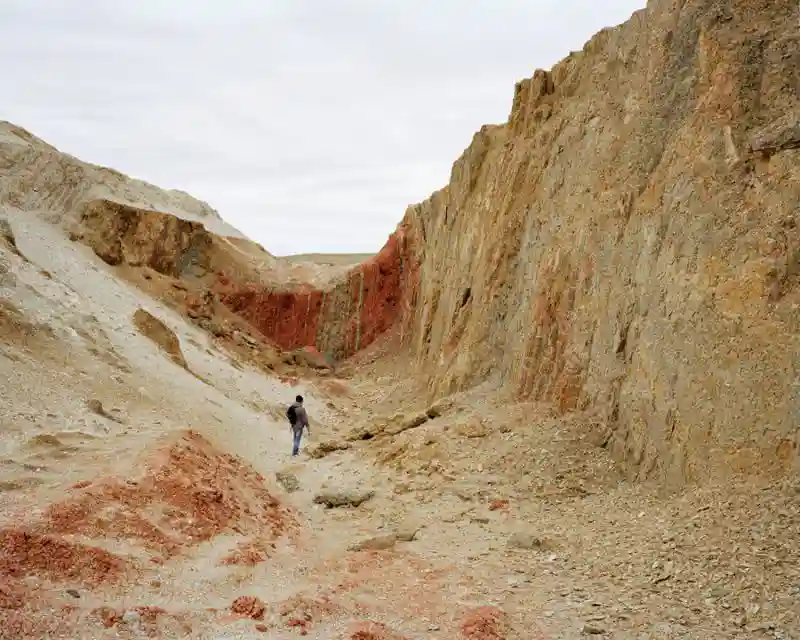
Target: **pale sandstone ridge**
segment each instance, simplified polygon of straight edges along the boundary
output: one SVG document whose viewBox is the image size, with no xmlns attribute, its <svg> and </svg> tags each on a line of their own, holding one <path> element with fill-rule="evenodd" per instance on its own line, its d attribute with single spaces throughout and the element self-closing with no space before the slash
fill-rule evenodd
<svg viewBox="0 0 800 640">
<path fill-rule="evenodd" d="M 174 276 L 201 276 L 212 273 L 221 273 L 242 284 L 269 284 L 273 286 L 294 287 L 306 284 L 322 285 L 345 272 L 352 261 L 343 266 L 317 265 L 313 259 L 304 261 L 277 259 L 222 219 L 213 207 L 179 190 L 167 190 L 127 176 L 113 169 L 87 163 L 61 151 L 20 127 L 0 120 L 0 205 L 22 211 L 46 213 L 51 222 L 60 224 L 116 264 L 151 267 Z"/>
<path fill-rule="evenodd" d="M 800 110 L 797 75 L 800 64 L 796 1 L 654 0 L 622 26 L 603 31 L 548 72 L 540 70 L 517 85 L 508 123 L 482 128 L 453 169 L 449 185 L 406 213 L 405 224 L 416 234 L 420 273 L 413 327 L 413 351 L 435 397 L 492 380 L 516 397 L 552 401 L 563 411 L 591 410 L 603 425 L 597 438 L 636 476 L 679 484 L 733 471 L 797 470 L 800 439 L 800 234 Z"/>
<path fill-rule="evenodd" d="M 244 239 L 240 232 L 222 220 L 217 212 L 204 202 L 198 200 L 179 190 L 165 190 L 145 182 L 128 177 L 115 170 L 90 164 L 62 152 L 22 128 L 8 122 L 0 121 L 0 205 L 10 206 L 25 211 L 51 212 L 66 219 L 68 225 L 81 213 L 82 206 L 94 200 L 105 200 L 142 209 L 159 211 L 185 220 L 202 223 L 208 230 L 219 235 Z"/>
</svg>

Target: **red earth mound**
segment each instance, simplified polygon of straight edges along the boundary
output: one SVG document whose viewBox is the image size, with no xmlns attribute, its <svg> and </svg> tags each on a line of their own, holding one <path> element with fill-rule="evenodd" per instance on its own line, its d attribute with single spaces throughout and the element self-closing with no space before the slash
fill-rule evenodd
<svg viewBox="0 0 800 640">
<path fill-rule="evenodd" d="M 126 570 L 126 561 L 100 548 L 65 541 L 48 536 L 16 529 L 0 529 L 0 578 L 22 578 L 28 575 L 39 575 L 53 581 L 67 581 L 95 585 L 115 580 Z"/>
<path fill-rule="evenodd" d="M 263 540 L 273 540 L 297 525 L 294 515 L 274 498 L 265 487 L 263 478 L 239 458 L 218 451 L 203 437 L 193 432 L 186 432 L 176 441 L 157 450 L 141 479 L 124 481 L 113 479 L 95 483 L 75 497 L 52 505 L 47 513 L 48 529 L 53 533 L 117 538 L 140 544 L 147 549 L 167 557 L 180 553 L 183 548 L 197 545 L 234 526 L 239 533 L 251 533 Z"/>
<path fill-rule="evenodd" d="M 462 637 L 466 640 L 505 640 L 508 629 L 508 624 L 506 614 L 502 611 L 493 607 L 486 606 L 473 609 L 467 612 L 462 622 L 461 627 Z"/>
<path fill-rule="evenodd" d="M 121 557 L 98 547 L 79 543 L 61 536 L 78 536 L 116 544 L 122 542 L 152 553 L 152 560 L 159 563 L 226 531 L 248 536 L 251 541 L 240 545 L 235 562 L 254 563 L 262 560 L 280 535 L 294 534 L 299 526 L 295 514 L 280 504 L 264 486 L 264 478 L 238 457 L 221 452 L 199 434 L 188 431 L 158 447 L 143 465 L 144 471 L 139 479 L 100 479 L 71 485 L 68 498 L 50 506 L 42 520 L 24 527 L 0 529 L 0 636 L 11 638 L 69 636 L 81 619 L 112 628 L 125 613 L 108 606 L 90 610 L 71 605 L 64 609 L 61 591 L 34 590 L 24 582 L 29 577 L 54 583 L 92 587 L 117 582 L 141 562 Z M 147 635 L 159 634 L 162 624 L 185 625 L 181 618 L 156 607 L 143 606 L 132 609 Z M 61 613 L 54 617 L 53 611 L 61 607 Z"/>
</svg>

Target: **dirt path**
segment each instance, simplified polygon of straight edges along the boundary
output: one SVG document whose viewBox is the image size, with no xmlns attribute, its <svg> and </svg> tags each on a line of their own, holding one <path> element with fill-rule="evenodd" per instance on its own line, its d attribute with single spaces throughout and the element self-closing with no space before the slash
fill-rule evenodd
<svg viewBox="0 0 800 640">
<path fill-rule="evenodd" d="M 798 546 L 800 542 L 800 491 L 791 481 L 776 479 L 661 495 L 654 488 L 626 482 L 603 450 L 591 443 L 591 423 L 582 417 L 558 418 L 546 407 L 508 403 L 489 387 L 458 396 L 432 410 L 420 404 L 401 360 L 363 360 L 348 379 L 308 381 L 292 386 L 233 362 L 197 327 L 121 280 L 86 249 L 34 215 L 11 214 L 20 255 L 3 254 L 9 266 L 0 282 L 0 394 L 0 637 L 109 638 L 178 637 L 215 638 L 419 639 L 652 638 L 800 638 Z M 299 459 L 289 457 L 290 435 L 279 411 L 298 392 L 305 394 L 315 430 Z M 145 309 L 176 334 L 187 366 L 181 366 L 133 324 L 137 309 Z M 331 440 L 348 447 L 319 458 L 308 457 L 307 448 Z M 325 493 L 361 504 L 328 508 L 316 498 Z M 358 432 L 371 434 L 370 439 L 347 439 Z"/>
</svg>

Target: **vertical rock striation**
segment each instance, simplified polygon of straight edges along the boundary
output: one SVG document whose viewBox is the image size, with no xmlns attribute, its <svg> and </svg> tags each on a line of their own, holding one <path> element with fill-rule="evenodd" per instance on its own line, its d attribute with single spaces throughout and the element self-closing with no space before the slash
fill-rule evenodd
<svg viewBox="0 0 800 640">
<path fill-rule="evenodd" d="M 409 211 L 406 219 L 419 233 L 420 276 L 412 330 L 415 356 L 430 378 L 434 394 L 448 393 L 492 378 L 516 396 L 555 402 L 561 410 L 594 409 L 607 427 L 602 442 L 626 463 L 632 475 L 675 483 L 703 479 L 713 472 L 798 467 L 800 408 L 800 138 L 798 7 L 793 0 L 655 0 L 618 28 L 604 30 L 548 72 L 540 70 L 517 85 L 510 117 L 505 125 L 483 127 L 454 167 L 449 185 Z"/>
</svg>

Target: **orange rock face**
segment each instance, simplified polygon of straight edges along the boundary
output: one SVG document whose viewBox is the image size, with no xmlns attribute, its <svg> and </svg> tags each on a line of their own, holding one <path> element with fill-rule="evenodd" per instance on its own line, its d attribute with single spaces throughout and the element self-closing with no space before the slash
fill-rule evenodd
<svg viewBox="0 0 800 640">
<path fill-rule="evenodd" d="M 230 309 L 245 319 L 283 349 L 293 349 L 298 347 L 316 344 L 316 330 L 322 304 L 323 293 L 317 290 L 305 291 L 272 291 L 249 289 L 225 295 L 222 300 Z"/>
<path fill-rule="evenodd" d="M 222 302 L 282 348 L 288 350 L 311 346 L 316 348 L 319 352 L 335 359 L 346 357 L 367 346 L 396 323 L 407 317 L 412 293 L 415 287 L 418 271 L 408 236 L 402 228 L 391 236 L 384 247 L 377 255 L 352 269 L 345 279 L 324 290 L 307 287 L 292 291 L 280 291 L 261 289 L 251 286 L 239 291 L 228 292 L 222 296 Z"/>
</svg>

